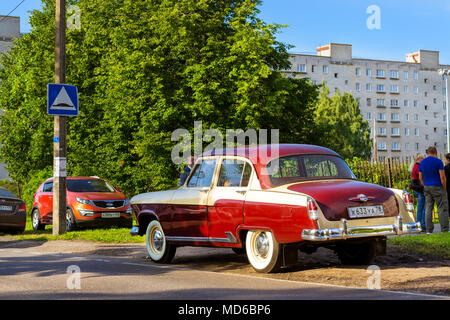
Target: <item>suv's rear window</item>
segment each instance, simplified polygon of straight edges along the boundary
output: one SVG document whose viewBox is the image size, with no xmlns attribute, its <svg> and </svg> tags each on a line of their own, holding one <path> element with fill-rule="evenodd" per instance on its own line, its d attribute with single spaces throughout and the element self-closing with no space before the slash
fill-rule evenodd
<svg viewBox="0 0 450 320">
<path fill-rule="evenodd" d="M 326 179 L 338 178 L 339 179 L 357 179 L 354 175 L 343 159 L 336 156 L 328 155 L 293 155 L 283 157 L 273 160 L 267 164 L 267 169 L 269 173 L 270 180 L 272 185 L 277 186 L 285 184 L 292 183 L 299 181 Z"/>
<path fill-rule="evenodd" d="M 5 189 L 0 188 L 0 197 L 15 198 L 17 198 L 17 196 Z"/>
<path fill-rule="evenodd" d="M 72 192 L 115 192 L 115 189 L 105 181 L 104 180 L 90 179 L 75 179 L 73 180 L 67 180 L 67 189 Z"/>
</svg>

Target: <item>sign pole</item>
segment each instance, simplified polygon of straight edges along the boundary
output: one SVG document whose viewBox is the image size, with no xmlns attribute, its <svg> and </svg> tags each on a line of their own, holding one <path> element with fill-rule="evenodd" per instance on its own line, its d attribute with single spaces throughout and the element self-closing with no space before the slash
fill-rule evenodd
<svg viewBox="0 0 450 320">
<path fill-rule="evenodd" d="M 66 165 L 66 116 L 59 116 L 54 116 L 54 156 L 53 165 L 54 169 L 53 190 L 53 235 L 60 235 L 66 232 L 66 175 L 60 173 L 60 168 Z M 55 53 L 55 83 L 60 84 L 65 83 L 66 52 L 65 45 L 66 40 L 65 33 L 66 18 L 65 13 L 65 0 L 56 0 L 56 30 Z"/>
</svg>

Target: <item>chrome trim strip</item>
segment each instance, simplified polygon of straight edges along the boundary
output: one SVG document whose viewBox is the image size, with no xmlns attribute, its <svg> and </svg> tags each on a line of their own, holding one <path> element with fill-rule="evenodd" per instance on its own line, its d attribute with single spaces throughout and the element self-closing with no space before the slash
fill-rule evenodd
<svg viewBox="0 0 450 320">
<path fill-rule="evenodd" d="M 170 241 L 187 242 L 205 242 L 224 243 L 233 243 L 230 239 L 226 238 L 205 237 L 194 237 L 174 236 L 166 236 L 166 240 Z"/>
<path fill-rule="evenodd" d="M 317 229 L 304 229 L 302 232 L 302 239 L 306 240 L 315 241 L 337 240 L 341 239 L 356 238 L 374 236 L 398 235 L 412 233 L 417 233 L 421 231 L 420 222 L 408 223 L 403 223 L 401 215 L 396 218 L 395 224 L 389 225 L 384 225 L 353 227 L 347 227 L 347 219 L 341 219 L 341 228 Z"/>
</svg>

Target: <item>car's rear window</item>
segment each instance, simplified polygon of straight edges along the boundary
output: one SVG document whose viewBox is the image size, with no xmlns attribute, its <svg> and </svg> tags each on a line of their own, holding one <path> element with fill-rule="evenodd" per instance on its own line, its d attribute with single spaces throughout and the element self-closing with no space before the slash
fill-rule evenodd
<svg viewBox="0 0 450 320">
<path fill-rule="evenodd" d="M 15 198 L 17 198 L 17 196 L 5 189 L 0 188 L 0 197 Z"/>
<path fill-rule="evenodd" d="M 272 185 L 277 186 L 285 184 L 292 183 L 299 181 L 314 180 L 337 178 L 340 179 L 356 179 L 355 175 L 352 172 L 343 159 L 336 156 L 328 155 L 293 155 L 283 157 L 273 160 L 267 164 L 267 169 L 269 173 L 270 180 Z"/>
<path fill-rule="evenodd" d="M 92 179 L 75 179 L 73 180 L 67 180 L 67 189 L 72 192 L 115 192 L 115 189 L 105 181 L 104 180 Z"/>
</svg>

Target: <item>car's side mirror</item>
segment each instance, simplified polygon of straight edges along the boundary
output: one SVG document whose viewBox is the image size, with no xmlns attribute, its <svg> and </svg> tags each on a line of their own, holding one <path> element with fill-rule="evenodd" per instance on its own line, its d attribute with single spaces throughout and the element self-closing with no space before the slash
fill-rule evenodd
<svg viewBox="0 0 450 320">
<path fill-rule="evenodd" d="M 119 188 L 117 188 L 115 189 L 119 192 L 121 192 L 123 191 Z"/>
</svg>

